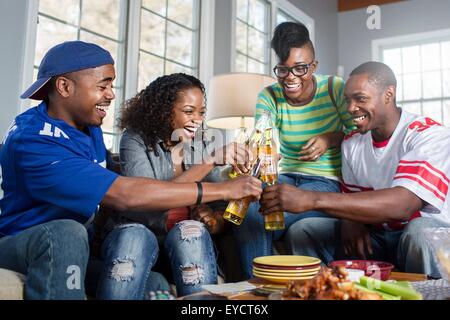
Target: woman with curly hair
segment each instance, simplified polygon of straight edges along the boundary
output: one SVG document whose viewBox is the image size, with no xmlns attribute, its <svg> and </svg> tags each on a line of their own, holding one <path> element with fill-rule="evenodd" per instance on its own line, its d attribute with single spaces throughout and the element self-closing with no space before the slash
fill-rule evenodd
<svg viewBox="0 0 450 320">
<path fill-rule="evenodd" d="M 125 103 L 125 108 L 120 124 L 124 131 L 120 145 L 120 152 L 122 173 L 127 176 L 142 176 L 156 179 L 180 182 L 191 182 L 204 180 L 214 182 L 222 180 L 221 170 L 218 165 L 226 163 L 234 164 L 239 161 L 244 162 L 249 155 L 243 146 L 235 144 L 216 150 L 214 158 L 205 154 L 206 144 L 201 134 L 206 111 L 204 85 L 195 77 L 180 73 L 160 77 L 151 83 L 136 96 Z M 177 290 L 179 296 L 185 295 L 200 291 L 203 284 L 212 284 L 217 282 L 217 266 L 213 243 L 210 234 L 221 232 L 226 225 L 221 216 L 226 204 L 222 203 L 214 203 L 209 206 L 205 205 L 189 208 L 177 208 L 151 215 L 134 212 L 128 212 L 121 218 L 144 224 L 164 242 L 164 249 L 168 256 Z"/>
</svg>

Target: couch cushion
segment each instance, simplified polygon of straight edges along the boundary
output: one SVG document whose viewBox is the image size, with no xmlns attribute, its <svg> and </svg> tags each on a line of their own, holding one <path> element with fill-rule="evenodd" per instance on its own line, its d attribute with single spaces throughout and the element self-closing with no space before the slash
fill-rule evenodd
<svg viewBox="0 0 450 320">
<path fill-rule="evenodd" d="M 0 300 L 22 300 L 24 296 L 24 291 L 25 275 L 9 270 L 0 268 Z"/>
</svg>

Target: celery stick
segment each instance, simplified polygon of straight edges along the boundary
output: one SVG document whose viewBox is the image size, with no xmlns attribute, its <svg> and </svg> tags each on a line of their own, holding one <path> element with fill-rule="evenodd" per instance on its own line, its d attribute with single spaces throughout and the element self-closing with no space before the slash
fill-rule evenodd
<svg viewBox="0 0 450 320">
<path fill-rule="evenodd" d="M 396 296 L 380 291 L 372 289 L 369 289 L 359 284 L 355 283 L 354 285 L 356 289 L 367 292 L 375 293 L 380 295 L 384 300 L 400 300 L 401 298 L 400 296 Z"/>
<path fill-rule="evenodd" d="M 395 296 L 399 296 L 403 299 L 412 300 L 421 300 L 422 298 L 421 294 L 414 290 L 408 287 L 394 283 L 391 283 L 372 278 L 364 276 L 360 278 L 360 284 L 370 289 L 374 289 L 385 292 L 391 294 Z"/>
<path fill-rule="evenodd" d="M 390 283 L 394 283 L 405 287 L 408 288 L 412 289 L 410 290 L 414 290 L 414 289 L 412 285 L 409 281 L 389 281 Z"/>
</svg>

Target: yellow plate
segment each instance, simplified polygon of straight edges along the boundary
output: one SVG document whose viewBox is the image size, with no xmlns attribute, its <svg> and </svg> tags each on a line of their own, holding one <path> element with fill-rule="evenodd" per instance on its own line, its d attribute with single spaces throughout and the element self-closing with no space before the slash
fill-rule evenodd
<svg viewBox="0 0 450 320">
<path fill-rule="evenodd" d="M 280 278 L 289 279 L 306 278 L 311 278 L 318 274 L 317 273 L 310 275 L 269 275 L 255 271 L 253 271 L 253 274 L 256 276 L 260 276 L 268 278 Z"/>
<path fill-rule="evenodd" d="M 315 276 L 296 277 L 284 277 L 266 276 L 262 275 L 254 274 L 257 278 L 259 278 L 275 283 L 288 283 L 289 281 L 298 280 L 308 280 L 313 278 Z"/>
<path fill-rule="evenodd" d="M 275 255 L 273 256 L 264 256 L 255 258 L 252 262 L 262 265 L 272 266 L 291 267 L 300 267 L 314 265 L 320 263 L 321 261 L 320 259 L 313 257 L 306 256 L 284 255 Z"/>
<path fill-rule="evenodd" d="M 317 274 L 319 272 L 320 268 L 316 270 L 313 270 L 309 272 L 297 272 L 271 271 L 267 271 L 259 269 L 258 269 L 254 267 L 252 272 L 256 272 L 263 275 L 272 276 L 280 276 L 284 277 L 297 276 L 308 276 Z"/>
</svg>

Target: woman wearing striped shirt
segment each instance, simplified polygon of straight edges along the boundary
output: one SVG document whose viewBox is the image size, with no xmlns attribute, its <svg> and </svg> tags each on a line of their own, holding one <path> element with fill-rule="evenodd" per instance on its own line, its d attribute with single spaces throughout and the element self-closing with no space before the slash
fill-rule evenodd
<svg viewBox="0 0 450 320">
<path fill-rule="evenodd" d="M 291 184 L 303 189 L 319 191 L 339 192 L 339 181 L 341 173 L 341 157 L 340 146 L 346 130 L 352 130 L 354 125 L 351 117 L 347 112 L 343 95 L 344 81 L 338 77 L 315 74 L 318 62 L 315 58 L 315 52 L 306 27 L 302 23 L 285 22 L 276 27 L 271 44 L 279 60 L 274 69 L 278 82 L 266 88 L 260 93 L 256 107 L 256 121 L 265 112 L 269 112 L 274 126 L 278 129 L 281 158 L 279 182 Z M 285 231 L 265 232 L 263 217 L 258 213 L 259 203 L 253 203 L 243 223 L 234 230 L 240 247 L 240 257 L 244 273 L 247 278 L 252 277 L 252 261 L 254 257 L 272 254 L 272 241 L 280 239 L 294 222 L 307 217 L 327 216 L 319 212 L 310 212 L 299 215 L 285 214 Z"/>
</svg>

